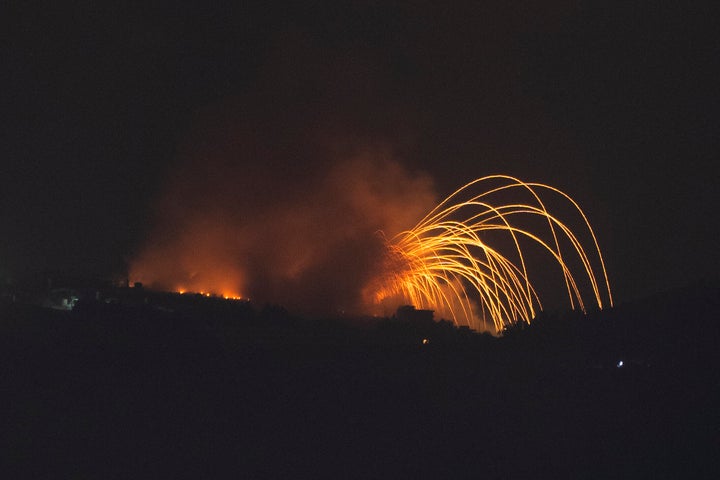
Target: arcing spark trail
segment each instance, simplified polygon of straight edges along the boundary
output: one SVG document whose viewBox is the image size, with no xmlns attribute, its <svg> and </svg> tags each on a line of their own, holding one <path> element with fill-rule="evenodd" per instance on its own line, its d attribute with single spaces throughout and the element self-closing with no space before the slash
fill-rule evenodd
<svg viewBox="0 0 720 480">
<path fill-rule="evenodd" d="M 385 272 L 366 289 L 369 300 L 377 304 L 387 300 L 407 302 L 421 308 L 431 308 L 458 324 L 481 330 L 489 330 L 489 320 L 496 332 L 519 321 L 530 322 L 542 307 L 540 297 L 532 282 L 524 249 L 528 241 L 537 245 L 559 266 L 571 308 L 585 310 L 588 298 L 600 308 L 613 303 L 608 277 L 597 239 L 585 215 L 576 202 L 560 190 L 544 184 L 524 182 L 516 178 L 503 175 L 492 175 L 475 180 L 458 189 L 436 207 L 412 229 L 402 232 L 387 242 L 388 252 Z M 570 226 L 546 210 L 547 199 L 552 195 L 572 207 L 582 220 L 582 229 L 590 244 L 587 250 Z M 494 246 L 486 242 L 485 237 L 493 235 L 489 232 L 502 232 L 508 239 Z M 524 203 L 497 203 L 509 194 L 514 198 L 527 198 Z"/>
</svg>

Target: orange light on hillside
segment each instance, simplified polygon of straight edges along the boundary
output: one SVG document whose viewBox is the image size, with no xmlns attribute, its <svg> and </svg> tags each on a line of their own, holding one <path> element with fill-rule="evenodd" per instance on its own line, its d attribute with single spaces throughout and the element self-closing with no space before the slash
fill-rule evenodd
<svg viewBox="0 0 720 480">
<path fill-rule="evenodd" d="M 211 291 L 202 290 L 195 292 L 190 291 L 183 288 L 178 288 L 176 291 L 177 293 L 182 295 L 187 294 L 197 294 L 208 298 L 211 297 L 218 297 L 222 298 L 226 300 L 243 300 L 243 297 L 239 294 L 230 291 L 226 291 L 221 294 L 217 294 Z"/>
</svg>

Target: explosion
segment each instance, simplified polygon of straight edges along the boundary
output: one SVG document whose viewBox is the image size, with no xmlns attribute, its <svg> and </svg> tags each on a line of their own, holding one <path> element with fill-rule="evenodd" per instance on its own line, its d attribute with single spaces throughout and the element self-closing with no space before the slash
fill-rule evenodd
<svg viewBox="0 0 720 480">
<path fill-rule="evenodd" d="M 532 243 L 558 266 L 571 307 L 585 311 L 589 299 L 600 308 L 613 303 L 608 277 L 596 237 L 585 214 L 573 199 L 556 188 L 538 183 L 527 183 L 511 176 L 491 175 L 472 181 L 451 194 L 410 230 L 403 231 L 386 242 L 387 249 L 384 272 L 365 289 L 365 299 L 377 305 L 397 305 L 400 301 L 421 308 L 434 310 L 443 317 L 476 330 L 500 332 L 507 326 L 521 321 L 529 323 L 543 307 L 537 289 L 531 280 L 529 260 L 537 251 L 527 252 Z M 553 195 L 578 215 L 589 242 L 587 250 L 567 223 L 549 212 L 546 206 Z M 526 202 L 517 202 L 518 198 L 526 198 Z"/>
<path fill-rule="evenodd" d="M 612 305 L 610 288 L 598 242 L 585 214 L 574 200 L 558 189 L 504 175 L 488 176 L 468 183 L 438 204 L 433 178 L 423 172 L 410 170 L 400 161 L 406 153 L 392 142 L 344 135 L 328 128 L 308 127 L 304 117 L 278 129 L 283 123 L 271 116 L 267 122 L 256 121 L 258 115 L 250 112 L 245 120 L 222 119 L 191 135 L 179 150 L 179 163 L 170 173 L 155 205 L 153 226 L 129 265 L 129 279 L 156 290 L 202 293 L 229 298 L 250 298 L 259 305 L 271 303 L 305 315 L 366 314 L 392 315 L 400 304 L 435 310 L 435 316 L 478 330 L 496 333 L 512 323 L 531 321 L 545 304 L 552 306 L 569 299 L 571 308 Z"/>
<path fill-rule="evenodd" d="M 199 293 L 278 304 L 302 314 L 331 315 L 341 311 L 390 315 L 402 304 L 435 311 L 436 317 L 451 320 L 457 325 L 497 333 L 517 322 L 530 322 L 543 308 L 542 299 L 555 306 L 559 300 L 583 311 L 590 306 L 612 306 L 612 296 L 603 258 L 595 234 L 584 212 L 572 198 L 556 188 L 503 175 L 486 176 L 466 184 L 438 204 L 430 177 L 409 172 L 386 151 L 358 151 L 328 168 L 325 161 L 300 176 L 290 171 L 286 179 L 273 168 L 252 173 L 228 163 L 189 162 L 172 182 L 158 206 L 158 222 L 148 242 L 131 263 L 131 277 L 154 289 Z"/>
</svg>

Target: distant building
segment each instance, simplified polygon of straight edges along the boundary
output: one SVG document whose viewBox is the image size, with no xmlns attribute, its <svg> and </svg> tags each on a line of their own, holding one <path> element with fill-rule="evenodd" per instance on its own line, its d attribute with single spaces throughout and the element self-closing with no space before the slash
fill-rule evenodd
<svg viewBox="0 0 720 480">
<path fill-rule="evenodd" d="M 72 310 L 79 300 L 78 292 L 70 288 L 56 288 L 49 291 L 45 298 L 41 301 L 41 305 L 47 308 L 58 310 Z"/>
<path fill-rule="evenodd" d="M 415 323 L 432 323 L 434 319 L 434 310 L 417 309 L 412 305 L 399 306 L 396 312 L 396 317 L 399 321 Z"/>
</svg>

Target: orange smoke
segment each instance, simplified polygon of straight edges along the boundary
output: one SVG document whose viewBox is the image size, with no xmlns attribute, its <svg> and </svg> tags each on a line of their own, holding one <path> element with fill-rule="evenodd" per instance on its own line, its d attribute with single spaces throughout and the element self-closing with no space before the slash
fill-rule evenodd
<svg viewBox="0 0 720 480">
<path fill-rule="evenodd" d="M 244 297 L 245 285 L 244 275 L 234 262 L 234 256 L 230 250 L 233 243 L 231 239 L 222 235 L 223 231 L 218 226 L 217 222 L 208 222 L 196 218 L 194 226 L 197 230 L 181 230 L 166 239 L 162 233 L 155 233 L 157 243 L 149 243 L 138 257 L 133 261 L 131 269 L 131 278 L 153 288 L 168 291 L 206 293 L 230 298 Z"/>
<path fill-rule="evenodd" d="M 384 246 L 379 230 L 390 236 L 413 225 L 436 203 L 431 181 L 427 176 L 409 173 L 386 149 L 320 150 L 322 158 L 303 157 L 303 148 L 294 151 L 265 148 L 251 142 L 249 146 L 237 143 L 216 147 L 202 155 L 195 154 L 175 174 L 158 204 L 156 225 L 144 246 L 130 264 L 131 280 L 141 282 L 151 288 L 174 291 L 203 292 L 230 297 L 242 297 L 281 305 L 302 313 L 364 312 L 362 288 L 381 266 Z M 264 157 L 247 166 L 241 160 L 249 155 Z"/>
</svg>

